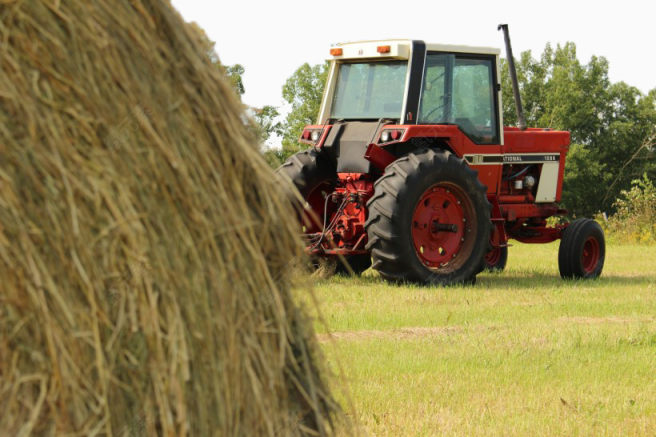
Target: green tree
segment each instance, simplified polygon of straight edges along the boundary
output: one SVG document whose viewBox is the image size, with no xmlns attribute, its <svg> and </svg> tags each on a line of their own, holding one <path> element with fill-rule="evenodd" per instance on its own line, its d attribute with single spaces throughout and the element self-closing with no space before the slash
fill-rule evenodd
<svg viewBox="0 0 656 437">
<path fill-rule="evenodd" d="M 253 113 L 252 120 L 251 130 L 254 134 L 262 146 L 262 151 L 265 158 L 271 167 L 277 168 L 284 160 L 282 150 L 278 148 L 268 148 L 265 142 L 273 135 L 282 135 L 282 126 L 278 119 L 280 115 L 276 107 L 268 105 L 261 108 L 251 108 Z"/>
<path fill-rule="evenodd" d="M 283 86 L 283 98 L 291 105 L 291 109 L 280 132 L 282 136 L 282 152 L 281 157 L 286 158 L 304 147 L 297 142 L 305 125 L 316 123 L 328 71 L 328 63 L 311 66 L 306 62 L 295 71 Z"/>
<path fill-rule="evenodd" d="M 234 64 L 234 65 L 222 67 L 225 75 L 226 75 L 232 86 L 240 97 L 245 93 L 245 90 L 242 77 L 245 72 L 244 67 L 240 64 Z"/>
<path fill-rule="evenodd" d="M 268 105 L 261 108 L 252 108 L 254 121 L 256 126 L 256 135 L 260 142 L 264 143 L 266 141 L 274 134 L 281 134 L 281 123 L 277 119 L 280 115 L 276 107 Z"/>
</svg>

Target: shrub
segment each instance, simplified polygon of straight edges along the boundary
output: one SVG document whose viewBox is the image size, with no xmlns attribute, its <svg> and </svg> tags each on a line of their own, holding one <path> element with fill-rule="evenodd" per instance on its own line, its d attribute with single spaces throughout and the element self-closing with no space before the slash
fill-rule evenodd
<svg viewBox="0 0 656 437">
<path fill-rule="evenodd" d="M 615 202 L 616 213 L 608 219 L 605 225 L 606 229 L 610 234 L 624 241 L 642 243 L 656 243 L 656 185 L 644 174 L 642 178 L 634 180 L 630 189 L 621 191 L 620 196 Z"/>
</svg>

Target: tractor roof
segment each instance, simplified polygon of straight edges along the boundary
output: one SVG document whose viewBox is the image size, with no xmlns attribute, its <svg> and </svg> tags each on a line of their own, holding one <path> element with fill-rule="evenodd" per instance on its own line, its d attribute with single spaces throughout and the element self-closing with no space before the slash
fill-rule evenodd
<svg viewBox="0 0 656 437">
<path fill-rule="evenodd" d="M 388 40 L 380 40 L 360 41 L 341 43 L 334 45 L 331 49 L 331 56 L 328 60 L 351 59 L 376 59 L 380 58 L 395 59 L 409 59 L 413 41 L 408 39 L 390 39 Z M 430 51 L 500 55 L 500 50 L 496 48 L 486 47 L 478 47 L 459 45 L 436 44 L 426 43 L 426 49 Z"/>
</svg>

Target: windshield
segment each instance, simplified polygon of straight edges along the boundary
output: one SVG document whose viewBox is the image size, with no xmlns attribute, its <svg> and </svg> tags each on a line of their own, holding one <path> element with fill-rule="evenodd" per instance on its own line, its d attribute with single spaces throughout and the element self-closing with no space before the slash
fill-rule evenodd
<svg viewBox="0 0 656 437">
<path fill-rule="evenodd" d="M 400 118 L 405 88 L 406 76 L 408 66 L 406 61 L 358 63 L 340 64 L 339 69 L 336 88 L 332 105 L 331 117 L 337 119 L 363 119 Z"/>
</svg>

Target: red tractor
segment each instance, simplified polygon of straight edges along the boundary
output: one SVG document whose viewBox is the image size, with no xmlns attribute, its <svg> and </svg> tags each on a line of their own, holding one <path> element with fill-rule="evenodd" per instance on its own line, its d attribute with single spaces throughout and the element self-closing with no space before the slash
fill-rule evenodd
<svg viewBox="0 0 656 437">
<path fill-rule="evenodd" d="M 317 125 L 306 126 L 299 141 L 311 147 L 290 157 L 277 171 L 289 177 L 306 201 L 302 224 L 309 254 L 320 257 L 342 258 L 356 274 L 372 266 L 386 279 L 433 284 L 472 283 L 482 269 L 502 270 L 507 262 L 509 238 L 525 243 L 548 243 L 560 238 L 559 267 L 562 278 L 598 278 L 604 265 L 605 243 L 602 228 L 592 219 L 579 219 L 567 224 L 548 226 L 547 218 L 567 214 L 559 207 L 566 156 L 570 141 L 569 132 L 525 127 L 507 28 L 503 26 L 520 127 L 502 127 L 499 49 L 441 45 L 407 40 L 374 41 L 340 44 L 330 49 L 330 68 Z"/>
</svg>

